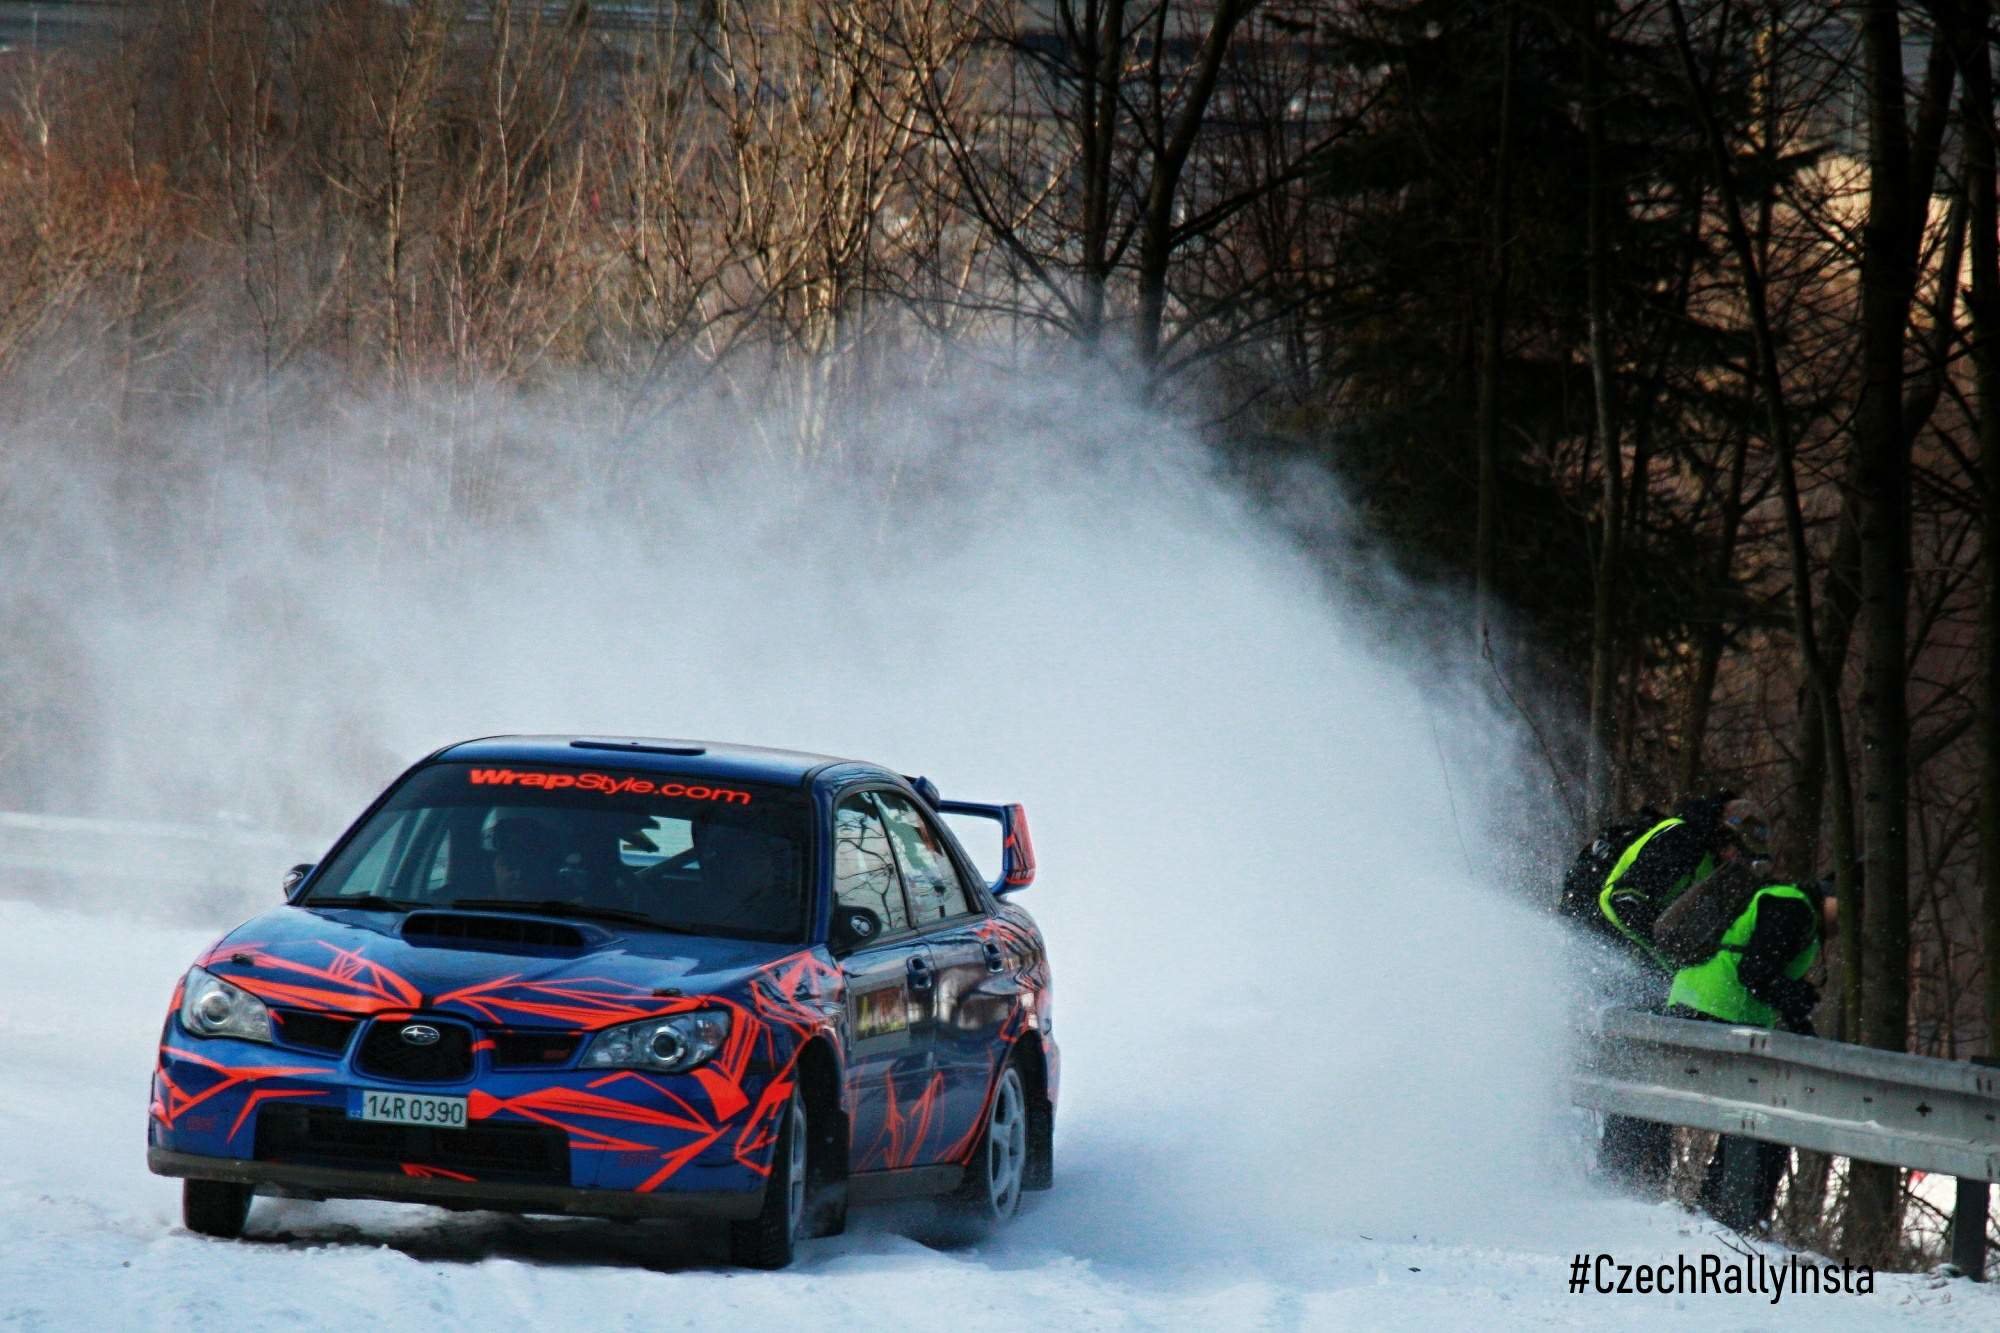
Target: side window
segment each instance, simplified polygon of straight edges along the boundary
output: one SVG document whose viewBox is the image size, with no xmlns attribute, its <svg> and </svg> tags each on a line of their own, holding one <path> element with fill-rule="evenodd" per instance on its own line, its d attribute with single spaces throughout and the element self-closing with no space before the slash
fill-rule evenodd
<svg viewBox="0 0 2000 1333">
<path fill-rule="evenodd" d="M 442 836 L 436 839 L 435 847 L 429 857 L 428 868 L 421 877 L 422 897 L 432 899 L 437 897 L 449 881 L 452 841 L 449 836 Z"/>
<path fill-rule="evenodd" d="M 417 900 L 432 899 L 447 881 L 449 862 L 448 812 L 441 809 L 428 809 L 417 812 L 407 839 L 408 847 L 402 854 L 403 863 L 395 872 L 396 896 Z"/>
<path fill-rule="evenodd" d="M 375 894 L 390 898 L 420 899 L 430 896 L 444 880 L 446 843 L 442 812 L 432 809 L 404 810 L 379 826 L 379 830 L 343 882 L 318 888 L 315 896 L 357 896 Z"/>
<path fill-rule="evenodd" d="M 389 820 L 376 822 L 373 840 L 348 873 L 344 883 L 337 886 L 319 888 L 315 892 L 322 896 L 355 896 L 377 893 L 393 897 L 393 887 L 387 882 L 389 874 L 407 839 L 415 816 L 406 810 Z"/>
<path fill-rule="evenodd" d="M 834 821 L 835 855 L 834 863 L 835 895 L 840 906 L 867 908 L 882 920 L 881 934 L 890 934 L 907 929 L 911 923 L 886 830 L 869 794 L 858 794 L 844 799 L 836 810 Z"/>
<path fill-rule="evenodd" d="M 876 794 L 907 885 L 913 919 L 919 925 L 961 915 L 971 910 L 967 891 L 937 834 L 914 804 L 895 792 L 880 792 Z"/>
</svg>

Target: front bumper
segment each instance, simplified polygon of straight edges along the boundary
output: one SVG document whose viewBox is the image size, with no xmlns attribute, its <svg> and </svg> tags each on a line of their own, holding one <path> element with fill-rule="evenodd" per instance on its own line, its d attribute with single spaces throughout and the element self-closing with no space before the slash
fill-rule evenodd
<svg viewBox="0 0 2000 1333">
<path fill-rule="evenodd" d="M 749 1070 L 733 1080 L 708 1069 L 673 1077 L 627 1070 L 495 1069 L 482 1053 L 470 1078 L 414 1084 L 357 1071 L 349 1054 L 323 1054 L 285 1045 L 190 1037 L 170 1018 L 161 1042 L 149 1113 L 148 1162 L 155 1173 L 251 1184 L 266 1192 L 319 1197 L 365 1197 L 469 1207 L 606 1216 L 749 1216 L 760 1206 L 775 1139 L 778 1090 L 768 1074 Z M 467 1098 L 468 1131 L 408 1131 L 397 1137 L 358 1117 L 362 1092 L 369 1089 Z"/>
<path fill-rule="evenodd" d="M 646 1193 L 529 1184 L 394 1176 L 380 1172 L 216 1158 L 151 1147 L 146 1155 L 150 1171 L 163 1176 L 250 1184 L 259 1193 L 306 1199 L 357 1198 L 424 1204 L 448 1208 L 620 1218 L 745 1219 L 755 1216 L 762 1204 L 762 1193 L 677 1190 Z"/>
</svg>

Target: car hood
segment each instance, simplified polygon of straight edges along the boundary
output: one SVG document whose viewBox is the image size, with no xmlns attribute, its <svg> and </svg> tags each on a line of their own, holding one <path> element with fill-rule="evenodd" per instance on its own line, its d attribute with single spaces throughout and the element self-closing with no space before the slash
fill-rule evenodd
<svg viewBox="0 0 2000 1333">
<path fill-rule="evenodd" d="M 486 1024 L 511 1028 L 592 1029 L 690 1007 L 688 999 L 710 995 L 745 1002 L 754 983 L 790 982 L 792 970 L 820 979 L 831 969 L 814 966 L 816 951 L 793 945 L 634 930 L 582 921 L 497 913 L 398 913 L 285 906 L 252 919 L 225 936 L 201 959 L 201 966 L 277 1006 L 358 1016 L 394 1012 L 455 1012 Z M 483 938 L 512 932 L 517 938 Z"/>
</svg>

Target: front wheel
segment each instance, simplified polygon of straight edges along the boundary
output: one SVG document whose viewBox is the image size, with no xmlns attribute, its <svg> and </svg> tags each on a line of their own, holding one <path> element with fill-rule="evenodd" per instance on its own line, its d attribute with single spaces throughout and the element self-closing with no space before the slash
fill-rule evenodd
<svg viewBox="0 0 2000 1333">
<path fill-rule="evenodd" d="M 795 1086 L 786 1108 L 780 1113 L 779 1132 L 761 1211 L 752 1219 L 730 1223 L 730 1258 L 738 1266 L 778 1270 L 792 1263 L 805 1218 L 810 1138 L 803 1096 Z"/>
<path fill-rule="evenodd" d="M 252 1188 L 246 1184 L 188 1178 L 183 1180 L 182 1214 L 185 1226 L 196 1233 L 223 1239 L 238 1239 L 243 1233 L 252 1198 Z"/>
<path fill-rule="evenodd" d="M 969 1163 L 956 1203 L 960 1217 L 980 1229 L 992 1228 L 1012 1218 L 1019 1208 L 1028 1170 L 1028 1101 L 1023 1080 L 1012 1060 L 1002 1070 L 989 1107 L 983 1133 Z"/>
</svg>

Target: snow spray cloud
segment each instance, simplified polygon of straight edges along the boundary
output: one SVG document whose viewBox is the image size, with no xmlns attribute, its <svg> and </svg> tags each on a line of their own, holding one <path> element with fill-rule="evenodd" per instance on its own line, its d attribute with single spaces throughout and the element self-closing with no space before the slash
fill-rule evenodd
<svg viewBox="0 0 2000 1333">
<path fill-rule="evenodd" d="M 1547 927 L 1500 889 L 1530 755 L 1509 719 L 1492 709 L 1369 570 L 1337 585 L 1224 488 L 1185 433 L 1078 380 L 1043 378 L 888 396 L 796 457 L 797 425 L 712 406 L 633 426 L 587 392 L 485 393 L 407 407 L 350 401 L 277 433 L 223 418 L 173 424 L 119 448 L 43 421 L 10 427 L 2 507 L 16 553 L 9 706 L 33 712 L 51 745 L 13 766 L 46 806 L 122 817 L 232 817 L 297 833 L 304 860 L 407 761 L 448 740 L 509 730 L 709 737 L 853 754 L 932 776 L 947 794 L 1028 804 L 1044 872 L 1026 899 L 1051 937 L 1065 1065 L 1057 1189 L 1005 1245 L 1030 1262 L 1046 1243 L 1105 1262 L 1313 1264 L 1331 1235 L 1496 1235 L 1544 1188 L 1538 1140 L 1550 1121 L 1560 1020 Z M 234 909 L 272 902 L 283 862 L 273 859 Z"/>
</svg>

